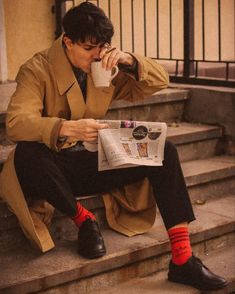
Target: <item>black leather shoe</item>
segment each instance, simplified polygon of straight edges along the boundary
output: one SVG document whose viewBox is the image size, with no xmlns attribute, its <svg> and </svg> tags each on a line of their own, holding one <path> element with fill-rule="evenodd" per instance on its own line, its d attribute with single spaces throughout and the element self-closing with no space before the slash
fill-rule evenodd
<svg viewBox="0 0 235 294">
<path fill-rule="evenodd" d="M 222 288 L 228 285 L 228 282 L 223 278 L 213 273 L 205 266 L 203 264 L 200 259 L 193 256 L 187 261 L 187 263 L 181 266 L 176 265 L 170 262 L 168 275 L 168 280 L 173 282 L 185 284 L 192 286 L 200 290 L 207 290 L 205 291 L 213 290 L 217 290 Z"/>
<path fill-rule="evenodd" d="M 100 231 L 98 224 L 95 220 L 88 218 L 87 220 L 83 222 L 83 223 L 79 229 L 78 238 L 78 253 L 83 257 L 91 259 L 100 257 L 104 255 L 105 255 L 106 251 L 103 238 Z"/>
</svg>

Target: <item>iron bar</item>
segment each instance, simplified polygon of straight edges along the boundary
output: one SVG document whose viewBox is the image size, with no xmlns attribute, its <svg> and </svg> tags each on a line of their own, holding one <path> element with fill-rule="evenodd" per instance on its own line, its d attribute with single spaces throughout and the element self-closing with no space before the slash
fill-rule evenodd
<svg viewBox="0 0 235 294">
<path fill-rule="evenodd" d="M 179 65 L 178 67 L 179 61 L 177 59 L 176 63 L 175 76 L 178 76 L 178 69 Z"/>
<path fill-rule="evenodd" d="M 184 0 L 184 65 L 183 74 L 186 78 L 193 74 L 194 68 L 193 64 L 191 61 L 194 57 L 194 0 Z"/>
<path fill-rule="evenodd" d="M 172 59 L 172 0 L 169 0 L 169 28 L 170 32 L 169 36 L 170 48 L 170 59 Z"/>
<path fill-rule="evenodd" d="M 135 41 L 134 43 L 135 37 L 134 22 L 134 8 L 133 1 L 135 0 L 131 0 L 131 22 L 132 38 L 132 52 L 136 51 L 135 50 Z"/>
<path fill-rule="evenodd" d="M 157 59 L 159 59 L 159 0 L 156 0 L 156 19 L 157 17 L 156 22 L 156 31 L 157 37 L 156 35 L 157 47 Z"/>
<path fill-rule="evenodd" d="M 122 0 L 119 0 L 119 7 L 120 11 L 119 9 L 120 15 L 120 49 L 122 50 L 123 49 L 122 36 Z"/>
<path fill-rule="evenodd" d="M 143 0 L 143 9 L 144 25 L 144 55 L 147 56 L 147 40 L 146 27 L 147 23 L 146 25 L 146 0 Z"/>
<path fill-rule="evenodd" d="M 221 61 L 221 2 L 222 1 L 218 0 L 218 49 L 219 61 Z"/>
<path fill-rule="evenodd" d="M 198 75 L 198 61 L 196 61 L 195 75 L 196 78 Z"/>
<path fill-rule="evenodd" d="M 226 80 L 229 80 L 229 64 L 230 63 L 226 62 Z"/>
<path fill-rule="evenodd" d="M 55 37 L 56 39 L 61 35 L 62 31 L 61 18 L 62 20 L 62 1 L 60 0 L 55 0 L 54 8 L 55 12 L 56 22 L 56 26 Z"/>
<path fill-rule="evenodd" d="M 202 0 L 202 59 L 205 60 L 205 4 L 204 0 Z"/>
<path fill-rule="evenodd" d="M 108 0 L 108 17 L 111 18 L 111 6 L 110 1 L 112 0 Z"/>
</svg>

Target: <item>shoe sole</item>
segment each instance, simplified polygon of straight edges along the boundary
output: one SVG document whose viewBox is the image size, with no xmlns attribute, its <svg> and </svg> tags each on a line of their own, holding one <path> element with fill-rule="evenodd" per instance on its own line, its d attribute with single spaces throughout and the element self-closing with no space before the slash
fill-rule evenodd
<svg viewBox="0 0 235 294">
<path fill-rule="evenodd" d="M 92 259 L 99 258 L 105 255 L 106 254 L 106 250 L 102 251 L 95 252 L 91 254 L 89 252 L 89 255 L 83 253 L 78 251 L 79 255 L 88 259 Z"/>
<path fill-rule="evenodd" d="M 229 284 L 228 282 L 217 286 L 216 288 L 208 288 L 210 287 L 206 288 L 200 287 L 192 282 L 192 283 L 187 282 L 174 279 L 175 278 L 169 278 L 168 276 L 168 281 L 180 284 L 182 284 L 194 287 L 194 288 L 204 291 L 213 291 L 218 290 L 224 288 Z"/>
</svg>

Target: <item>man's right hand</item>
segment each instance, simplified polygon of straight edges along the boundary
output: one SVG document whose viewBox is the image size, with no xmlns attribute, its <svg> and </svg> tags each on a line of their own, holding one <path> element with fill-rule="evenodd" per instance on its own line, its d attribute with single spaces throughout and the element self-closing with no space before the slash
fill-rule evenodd
<svg viewBox="0 0 235 294">
<path fill-rule="evenodd" d="M 98 130 L 101 129 L 108 128 L 108 124 L 103 123 L 99 123 L 93 119 L 81 119 L 79 120 L 66 120 L 62 122 L 62 125 L 59 133 L 59 137 L 72 137 L 79 141 L 92 142 L 93 142 L 97 141 L 98 137 Z"/>
</svg>

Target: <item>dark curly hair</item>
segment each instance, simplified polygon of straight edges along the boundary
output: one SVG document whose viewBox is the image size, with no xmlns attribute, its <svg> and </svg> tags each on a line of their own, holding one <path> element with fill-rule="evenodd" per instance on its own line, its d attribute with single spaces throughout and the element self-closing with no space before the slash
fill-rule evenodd
<svg viewBox="0 0 235 294">
<path fill-rule="evenodd" d="M 106 42 L 110 43 L 114 32 L 113 26 L 111 22 L 105 14 L 103 10 L 95 5 L 89 2 L 84 2 L 70 9 L 65 15 L 62 23 L 65 35 L 71 39 L 75 43 L 80 42 L 84 43 L 87 39 L 93 43 L 106 43 Z"/>
</svg>

